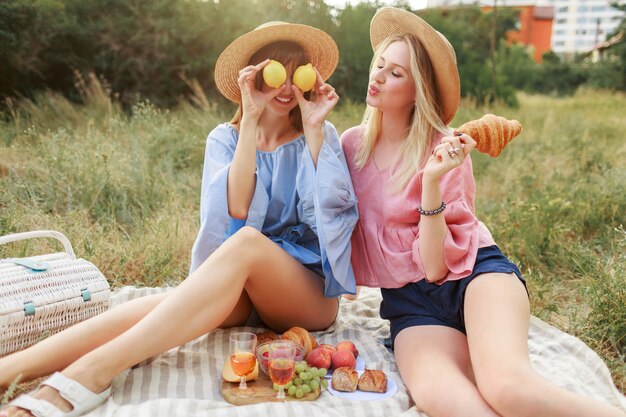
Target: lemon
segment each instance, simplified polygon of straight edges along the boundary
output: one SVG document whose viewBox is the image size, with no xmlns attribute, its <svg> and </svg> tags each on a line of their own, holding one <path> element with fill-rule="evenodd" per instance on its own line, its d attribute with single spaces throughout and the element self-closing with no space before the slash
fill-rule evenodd
<svg viewBox="0 0 626 417">
<path fill-rule="evenodd" d="M 286 71 L 283 65 L 279 62 L 274 60 L 270 60 L 270 63 L 264 67 L 263 72 L 263 79 L 267 85 L 273 88 L 277 88 L 284 84 L 287 76 Z"/>
<path fill-rule="evenodd" d="M 301 91 L 305 92 L 309 91 L 314 87 L 316 80 L 316 74 L 312 66 L 309 62 L 308 64 L 300 66 L 296 69 L 293 75 L 293 82 Z"/>
</svg>

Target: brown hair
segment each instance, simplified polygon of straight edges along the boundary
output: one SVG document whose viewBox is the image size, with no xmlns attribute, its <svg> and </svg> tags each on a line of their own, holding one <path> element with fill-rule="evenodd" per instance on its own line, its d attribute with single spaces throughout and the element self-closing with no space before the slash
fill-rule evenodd
<svg viewBox="0 0 626 417">
<path fill-rule="evenodd" d="M 298 66 L 307 64 L 309 60 L 304 49 L 297 43 L 286 41 L 278 41 L 265 46 L 257 51 L 249 60 L 248 65 L 255 65 L 269 58 L 282 63 L 285 67 L 288 73 L 293 72 Z M 303 127 L 301 114 L 299 106 L 297 106 L 289 112 L 289 118 L 293 129 L 299 132 L 303 132 Z M 243 114 L 242 108 L 240 104 L 230 123 L 238 126 Z M 258 71 L 255 80 L 255 86 L 258 90 L 262 89 L 264 81 L 263 80 L 262 71 Z M 308 100 L 310 93 L 303 94 Z"/>
</svg>

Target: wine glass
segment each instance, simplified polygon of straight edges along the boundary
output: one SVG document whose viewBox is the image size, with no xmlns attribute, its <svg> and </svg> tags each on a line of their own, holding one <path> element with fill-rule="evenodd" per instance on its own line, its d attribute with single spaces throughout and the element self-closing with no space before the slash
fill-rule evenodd
<svg viewBox="0 0 626 417">
<path fill-rule="evenodd" d="M 284 387 L 293 377 L 295 373 L 295 363 L 296 347 L 294 342 L 286 340 L 272 341 L 269 346 L 268 363 L 269 376 L 273 383 L 279 386 L 279 390 L 276 396 L 277 399 L 285 399 Z"/>
<path fill-rule="evenodd" d="M 239 389 L 243 390 L 247 389 L 246 376 L 254 370 L 256 363 L 256 358 L 255 351 L 257 342 L 257 338 L 254 333 L 244 332 L 235 332 L 230 337 L 230 360 L 231 366 L 235 374 L 240 376 L 240 382 Z"/>
</svg>

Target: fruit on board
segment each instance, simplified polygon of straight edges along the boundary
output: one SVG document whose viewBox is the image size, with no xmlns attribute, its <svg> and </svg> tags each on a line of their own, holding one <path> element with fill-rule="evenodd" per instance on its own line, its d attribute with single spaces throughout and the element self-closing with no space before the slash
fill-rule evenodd
<svg viewBox="0 0 626 417">
<path fill-rule="evenodd" d="M 352 352 L 352 353 L 355 358 L 358 357 L 358 351 L 354 343 L 348 340 L 343 340 L 345 341 L 340 341 L 336 346 L 336 350 L 339 351 L 346 350 Z"/>
<path fill-rule="evenodd" d="M 352 352 L 348 350 L 342 350 L 335 352 L 332 356 L 332 367 L 336 369 L 342 367 L 348 367 L 355 370 L 356 364 L 356 360 Z"/>
<path fill-rule="evenodd" d="M 283 65 L 279 62 L 271 59 L 269 63 L 263 69 L 263 78 L 265 83 L 269 86 L 273 88 L 277 88 L 284 84 L 286 80 L 287 76 L 286 71 Z"/>
<path fill-rule="evenodd" d="M 315 71 L 312 66 L 309 62 L 308 64 L 300 66 L 296 69 L 293 75 L 293 84 L 297 86 L 302 92 L 306 92 L 311 90 L 314 87 L 317 75 Z"/>
<path fill-rule="evenodd" d="M 332 361 L 332 354 L 330 350 L 318 347 L 318 348 L 312 350 L 306 357 L 306 361 L 309 366 L 319 368 L 330 368 Z"/>
<path fill-rule="evenodd" d="M 240 382 L 240 377 L 234 373 L 229 359 L 224 364 L 222 372 L 222 376 L 224 380 L 231 382 Z M 256 379 L 259 373 L 259 365 L 257 361 L 252 372 L 245 376 L 246 381 L 250 381 Z"/>
</svg>

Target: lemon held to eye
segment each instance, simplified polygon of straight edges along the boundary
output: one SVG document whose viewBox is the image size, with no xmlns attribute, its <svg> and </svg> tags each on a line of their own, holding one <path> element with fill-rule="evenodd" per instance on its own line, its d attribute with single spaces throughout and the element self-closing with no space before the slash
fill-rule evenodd
<svg viewBox="0 0 626 417">
<path fill-rule="evenodd" d="M 279 62 L 274 60 L 270 60 L 270 63 L 264 67 L 263 72 L 263 77 L 264 81 L 268 86 L 273 88 L 277 88 L 284 84 L 286 80 L 287 76 L 286 71 L 283 65 Z"/>
<path fill-rule="evenodd" d="M 297 86 L 302 92 L 306 92 L 311 90 L 314 86 L 316 81 L 316 74 L 311 63 L 305 65 L 299 66 L 295 71 L 293 75 L 293 84 Z"/>
</svg>

